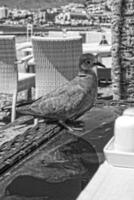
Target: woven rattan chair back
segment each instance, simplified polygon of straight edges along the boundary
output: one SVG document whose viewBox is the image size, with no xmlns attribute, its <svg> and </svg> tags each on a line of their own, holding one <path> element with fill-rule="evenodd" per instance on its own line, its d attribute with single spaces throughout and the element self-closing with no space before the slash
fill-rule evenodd
<svg viewBox="0 0 134 200">
<path fill-rule="evenodd" d="M 0 92 L 11 94 L 15 91 L 17 90 L 17 84 L 18 74 L 17 65 L 15 64 L 16 58 L 15 40 L 15 36 L 0 36 Z"/>
<path fill-rule="evenodd" d="M 37 98 L 47 93 L 48 93 L 58 87 L 71 80 L 77 75 L 79 69 L 78 68 L 79 58 L 82 53 L 82 41 L 81 37 L 76 36 L 78 37 L 71 38 L 73 37 L 54 38 L 50 37 L 32 37 L 33 53 L 35 61 L 36 81 L 35 79 L 36 89 L 36 98 Z"/>
</svg>

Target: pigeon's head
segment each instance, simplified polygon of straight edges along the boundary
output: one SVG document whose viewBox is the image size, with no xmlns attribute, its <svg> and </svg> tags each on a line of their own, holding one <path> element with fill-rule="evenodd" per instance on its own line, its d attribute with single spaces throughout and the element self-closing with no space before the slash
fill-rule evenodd
<svg viewBox="0 0 134 200">
<path fill-rule="evenodd" d="M 79 61 L 79 67 L 80 73 L 88 74 L 92 72 L 90 71 L 94 71 L 96 75 L 97 71 L 97 66 L 100 66 L 105 68 L 105 66 L 101 63 L 98 61 L 98 55 L 94 55 L 89 53 L 84 53 L 86 54 L 82 54 Z"/>
</svg>

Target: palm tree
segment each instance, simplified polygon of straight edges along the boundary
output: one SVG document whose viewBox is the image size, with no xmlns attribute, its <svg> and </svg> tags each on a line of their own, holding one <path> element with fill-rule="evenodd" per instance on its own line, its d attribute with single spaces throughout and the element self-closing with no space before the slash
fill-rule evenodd
<svg viewBox="0 0 134 200">
<path fill-rule="evenodd" d="M 134 99 L 134 21 L 133 17 L 134 13 L 134 0 L 114 0 L 112 4 L 112 79 L 113 93 L 114 99 L 118 100 L 121 99 Z"/>
</svg>

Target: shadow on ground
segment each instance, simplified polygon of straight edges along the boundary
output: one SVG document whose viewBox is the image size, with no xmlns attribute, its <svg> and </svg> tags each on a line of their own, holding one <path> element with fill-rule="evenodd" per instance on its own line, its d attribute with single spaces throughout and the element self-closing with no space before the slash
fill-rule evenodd
<svg viewBox="0 0 134 200">
<path fill-rule="evenodd" d="M 88 142 L 81 138 L 71 135 L 69 136 L 72 141 L 69 142 L 56 149 L 54 149 L 45 155 L 43 148 L 33 159 L 32 159 L 24 164 L 23 169 L 23 173 L 18 173 L 17 177 L 12 177 L 12 181 L 9 183 L 5 189 L 5 193 L 1 200 L 10 200 L 14 199 L 19 200 L 45 200 L 43 199 L 50 200 L 75 200 L 81 191 L 87 184 L 92 177 L 94 173 L 95 173 L 99 166 L 98 157 L 94 148 Z"/>
</svg>

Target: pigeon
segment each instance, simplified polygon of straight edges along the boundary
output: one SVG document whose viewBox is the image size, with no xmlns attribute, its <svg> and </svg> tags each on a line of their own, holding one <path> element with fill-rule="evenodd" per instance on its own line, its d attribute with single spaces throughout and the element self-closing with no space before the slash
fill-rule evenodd
<svg viewBox="0 0 134 200">
<path fill-rule="evenodd" d="M 82 127 L 82 122 L 78 123 L 76 119 L 77 119 L 81 116 L 87 111 L 91 109 L 94 105 L 95 101 L 97 97 L 97 82 L 96 65 L 100 66 L 105 67 L 102 63 L 98 62 L 97 56 L 93 55 L 89 53 L 85 53 L 80 56 L 79 63 L 79 71 L 77 75 L 74 79 L 53 91 L 42 96 L 31 103 L 23 105 L 21 105 L 17 108 L 17 112 L 27 115 L 31 115 L 36 118 L 42 118 L 47 122 L 55 122 L 61 125 L 71 131 L 78 127 Z"/>
</svg>

